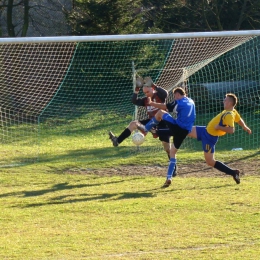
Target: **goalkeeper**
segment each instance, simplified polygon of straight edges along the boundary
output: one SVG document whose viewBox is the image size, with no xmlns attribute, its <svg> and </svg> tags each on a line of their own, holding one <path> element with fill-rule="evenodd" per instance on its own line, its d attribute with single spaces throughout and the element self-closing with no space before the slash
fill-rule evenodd
<svg viewBox="0 0 260 260">
<path fill-rule="evenodd" d="M 159 109 L 149 104 L 148 100 L 153 100 L 153 101 L 161 104 L 165 104 L 168 95 L 168 91 L 154 84 L 150 77 L 141 78 L 143 77 L 138 77 L 136 80 L 136 86 L 134 92 L 132 96 L 132 103 L 138 106 L 145 107 L 149 119 L 139 121 L 137 120 L 132 121 L 118 137 L 114 135 L 110 130 L 109 134 L 109 138 L 111 139 L 113 146 L 117 146 L 122 143 L 125 139 L 129 137 L 133 131 L 137 129 L 137 123 L 145 124 L 150 121 L 151 117 L 152 119 Z M 167 132 L 167 134 L 162 133 L 158 135 L 153 133 L 153 138 L 159 138 L 162 143 L 163 147 L 167 154 L 170 159 L 170 137 Z M 162 122 L 156 127 L 159 129 L 167 129 L 166 123 Z M 141 88 L 146 97 L 138 98 L 138 94 Z"/>
<path fill-rule="evenodd" d="M 214 159 L 215 147 L 219 137 L 225 135 L 226 133 L 233 134 L 235 130 L 234 123 L 239 124 L 247 133 L 251 134 L 251 130 L 245 123 L 235 108 L 237 101 L 237 96 L 231 93 L 227 93 L 223 102 L 224 106 L 224 110 L 216 116 L 209 122 L 207 126 L 193 126 L 191 133 L 190 132 L 188 136 L 193 138 L 197 138 L 197 140 L 202 142 L 202 146 L 204 153 L 204 157 L 208 165 L 215 168 L 220 171 L 232 176 L 236 183 L 239 184 L 240 182 L 240 170 L 233 170 L 223 163 Z"/>
</svg>

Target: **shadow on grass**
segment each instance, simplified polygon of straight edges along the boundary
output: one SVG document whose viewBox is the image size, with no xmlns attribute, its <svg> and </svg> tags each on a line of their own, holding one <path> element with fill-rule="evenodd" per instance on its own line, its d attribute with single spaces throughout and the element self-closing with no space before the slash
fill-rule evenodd
<svg viewBox="0 0 260 260">
<path fill-rule="evenodd" d="M 15 158 L 11 158 L 13 162 L 19 162 L 21 163 L 13 163 L 13 166 L 14 167 L 21 167 L 37 163 L 39 164 L 69 161 L 70 162 L 89 162 L 110 160 L 114 160 L 118 158 L 125 158 L 140 153 L 147 153 L 153 151 L 154 147 L 152 146 L 144 146 L 138 148 L 130 146 L 110 147 L 104 147 L 92 149 L 88 149 L 68 150 L 61 154 L 40 155 L 38 160 L 36 162 L 35 158 L 31 158 L 19 156 Z M 258 150 L 253 153 L 249 155 L 245 156 L 240 156 L 236 159 L 231 159 L 231 162 L 235 162 L 241 160 L 246 160 L 260 155 L 260 151 Z M 8 165 L 4 166 L 1 166 L 1 168 L 8 168 L 12 167 L 12 165 Z M 196 150 L 190 150 L 191 153 Z M 222 152 L 219 149 L 218 152 Z"/>
<path fill-rule="evenodd" d="M 17 205 L 11 207 L 27 208 L 40 207 L 50 205 L 59 205 L 75 203 L 83 202 L 96 201 L 102 203 L 102 202 L 132 199 L 145 198 L 149 198 L 156 197 L 160 193 L 164 194 L 168 193 L 172 193 L 174 197 L 175 192 L 179 192 L 184 190 L 182 187 L 178 188 L 171 186 L 173 187 L 165 188 L 157 187 L 153 189 L 149 189 L 138 192 L 121 192 L 94 194 L 83 193 L 63 195 L 57 196 L 47 199 L 43 198 L 43 202 L 34 203 L 30 203 L 17 206 Z M 87 187 L 92 187 L 113 184 L 124 182 L 124 180 L 119 181 L 115 181 L 95 184 L 88 184 L 70 185 L 67 183 L 60 183 L 52 186 L 51 188 L 34 191 L 26 191 L 2 194 L 0 197 L 16 196 L 21 197 L 37 197 L 45 195 L 49 193 L 54 193 L 58 191 L 86 188 Z M 199 188 L 200 190 L 211 189 L 220 189 L 224 187 L 230 187 L 234 185 L 230 184 L 224 184 L 215 186 Z M 196 190 L 198 188 L 195 186 L 189 188 L 185 188 L 185 190 Z M 137 177 L 133 179 L 138 179 Z"/>
<path fill-rule="evenodd" d="M 47 189 L 37 190 L 29 191 L 11 192 L 10 193 L 0 194 L 0 198 L 8 197 L 12 196 L 27 197 L 32 197 L 41 196 L 49 193 L 53 193 L 59 191 L 75 189 L 83 188 L 88 187 L 102 186 L 102 183 L 92 184 L 85 184 L 73 185 L 69 185 L 66 181 L 65 183 L 61 183 L 53 185 L 51 188 Z M 119 183 L 123 182 L 123 180 L 121 181 L 116 181 L 106 182 L 106 185 Z"/>
<path fill-rule="evenodd" d="M 57 154 L 40 155 L 36 161 L 34 156 L 30 158 L 28 157 L 18 156 L 12 159 L 12 163 L 10 164 L 2 165 L 0 168 L 21 167 L 36 164 L 55 163 L 64 162 L 90 162 L 108 160 L 120 158 L 125 158 L 133 155 L 137 153 L 142 153 L 150 151 L 154 148 L 150 146 L 143 146 L 141 150 L 139 147 L 139 150 L 134 147 L 130 146 L 122 146 L 120 147 L 105 147 L 92 149 L 88 149 L 68 150 L 61 154 L 55 153 Z"/>
<path fill-rule="evenodd" d="M 24 208 L 37 207 L 48 205 L 67 204 L 80 202 L 95 201 L 119 200 L 123 200 L 137 198 L 154 197 L 155 195 L 151 192 L 144 191 L 146 192 L 134 192 L 112 193 L 105 193 L 97 195 L 82 193 L 74 195 L 72 194 L 57 196 L 40 203 L 32 203 L 18 207 Z M 126 180 L 120 180 L 118 181 L 113 181 L 102 183 L 101 182 L 94 184 L 85 184 L 71 185 L 67 182 L 61 183 L 56 184 L 51 187 L 47 189 L 33 190 L 6 193 L 0 195 L 0 198 L 9 197 L 18 197 L 22 198 L 37 197 L 43 196 L 49 193 L 53 193 L 63 191 L 75 189 L 79 189 L 92 187 L 105 185 L 118 184 L 123 182 Z M 42 200 L 45 200 L 44 196 Z M 135 179 L 140 179 L 138 178 L 132 178 Z M 12 207 L 17 207 L 16 205 Z"/>
<path fill-rule="evenodd" d="M 148 198 L 156 196 L 152 193 L 148 192 L 127 192 L 123 193 L 104 193 L 99 195 L 81 194 L 76 196 L 79 196 L 83 198 L 73 198 L 74 195 L 68 195 L 58 196 L 53 198 L 46 202 L 38 203 L 32 203 L 21 207 L 21 208 L 25 208 L 38 207 L 49 205 L 58 205 L 76 203 L 80 202 L 97 201 L 104 202 L 108 200 L 123 200 L 139 198 Z"/>
</svg>

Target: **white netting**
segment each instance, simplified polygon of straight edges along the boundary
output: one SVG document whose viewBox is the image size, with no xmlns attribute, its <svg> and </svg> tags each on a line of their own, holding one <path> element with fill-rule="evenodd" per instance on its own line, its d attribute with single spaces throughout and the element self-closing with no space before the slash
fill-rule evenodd
<svg viewBox="0 0 260 260">
<path fill-rule="evenodd" d="M 224 92 L 235 91 L 238 96 L 243 96 L 247 85 L 250 103 L 258 104 L 259 96 L 259 39 L 253 32 L 231 37 L 232 33 L 220 36 L 198 35 L 194 34 L 190 37 L 184 34 L 183 38 L 171 34 L 147 39 L 147 35 L 138 35 L 136 39 L 126 36 L 122 39 L 105 37 L 99 39 L 91 37 L 58 37 L 47 40 L 43 38 L 31 39 L 27 38 L 10 40 L 4 38 L 0 42 L 0 123 L 1 159 L 0 164 L 31 161 L 44 155 L 55 158 L 66 159 L 70 154 L 77 157 L 81 160 L 105 160 L 112 156 L 127 156 L 132 150 L 128 148 L 133 146 L 131 139 L 125 140 L 120 151 L 111 149 L 107 134 L 110 129 L 119 135 L 133 118 L 143 119 L 147 117 L 143 109 L 135 110 L 135 106 L 130 102 L 133 91 L 133 74 L 137 73 L 142 76 L 151 76 L 155 83 L 169 91 L 168 103 L 172 100 L 171 90 L 176 86 L 185 84 L 190 96 L 195 100 L 198 114 L 196 123 L 205 124 L 215 113 L 214 109 L 221 110 L 221 103 L 215 104 L 214 95 L 221 98 Z M 246 111 L 241 110 L 255 131 L 249 144 L 255 148 L 258 144 L 258 130 L 256 126 L 258 118 L 258 107 L 254 106 Z M 149 151 L 162 149 L 159 141 L 148 135 L 141 149 Z M 183 148 L 195 149 L 194 141 L 186 140 Z M 238 145 L 246 145 L 243 133 L 238 132 L 241 137 Z M 225 140 L 228 144 L 227 149 L 234 144 L 233 136 Z M 226 82 L 237 82 L 235 90 L 231 85 Z M 104 142 L 108 145 L 109 152 L 104 149 Z M 212 88 L 223 91 L 212 91 Z M 213 87 L 212 83 L 220 83 Z"/>
</svg>

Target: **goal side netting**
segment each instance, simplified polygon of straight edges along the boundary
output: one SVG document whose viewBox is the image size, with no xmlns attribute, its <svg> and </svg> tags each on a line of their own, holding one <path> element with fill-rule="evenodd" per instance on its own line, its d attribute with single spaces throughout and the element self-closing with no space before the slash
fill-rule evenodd
<svg viewBox="0 0 260 260">
<path fill-rule="evenodd" d="M 147 135 L 145 142 L 139 150 L 134 147 L 131 138 L 127 138 L 116 150 L 111 145 L 107 134 L 110 129 L 118 135 L 135 119 L 147 119 L 144 108 L 136 108 L 131 102 L 133 90 L 133 79 L 134 75 L 150 76 L 156 84 L 169 91 L 168 103 L 172 101 L 172 89 L 177 86 L 184 86 L 188 91 L 188 95 L 195 100 L 197 111 L 196 125 L 205 125 L 215 114 L 223 109 L 222 103 L 225 93 L 234 92 L 239 98 L 238 110 L 253 130 L 253 134 L 249 137 L 239 129 L 236 134 L 223 137 L 220 143 L 221 149 L 231 150 L 234 146 L 246 149 L 254 149 L 259 147 L 259 133 L 257 125 L 259 124 L 259 50 L 260 46 L 259 31 L 209 33 L 108 36 L 32 38 L 0 39 L 0 156 L 0 165 L 14 165 L 41 160 L 67 160 L 71 156 L 80 161 L 108 160 L 112 157 L 128 156 L 141 150 L 152 154 L 164 150 L 159 140 Z M 201 149 L 195 140 L 187 138 L 182 148 L 192 151 Z M 143 97 L 142 90 L 138 96 Z"/>
</svg>

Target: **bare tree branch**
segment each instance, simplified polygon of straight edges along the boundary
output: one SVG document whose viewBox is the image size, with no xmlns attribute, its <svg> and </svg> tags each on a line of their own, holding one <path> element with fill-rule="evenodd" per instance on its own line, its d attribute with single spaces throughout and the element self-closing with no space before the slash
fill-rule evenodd
<svg viewBox="0 0 260 260">
<path fill-rule="evenodd" d="M 238 21 L 235 29 L 238 30 L 239 30 L 242 23 L 245 17 L 245 13 L 246 7 L 248 0 L 244 0 L 240 14 L 239 19 Z"/>
</svg>

